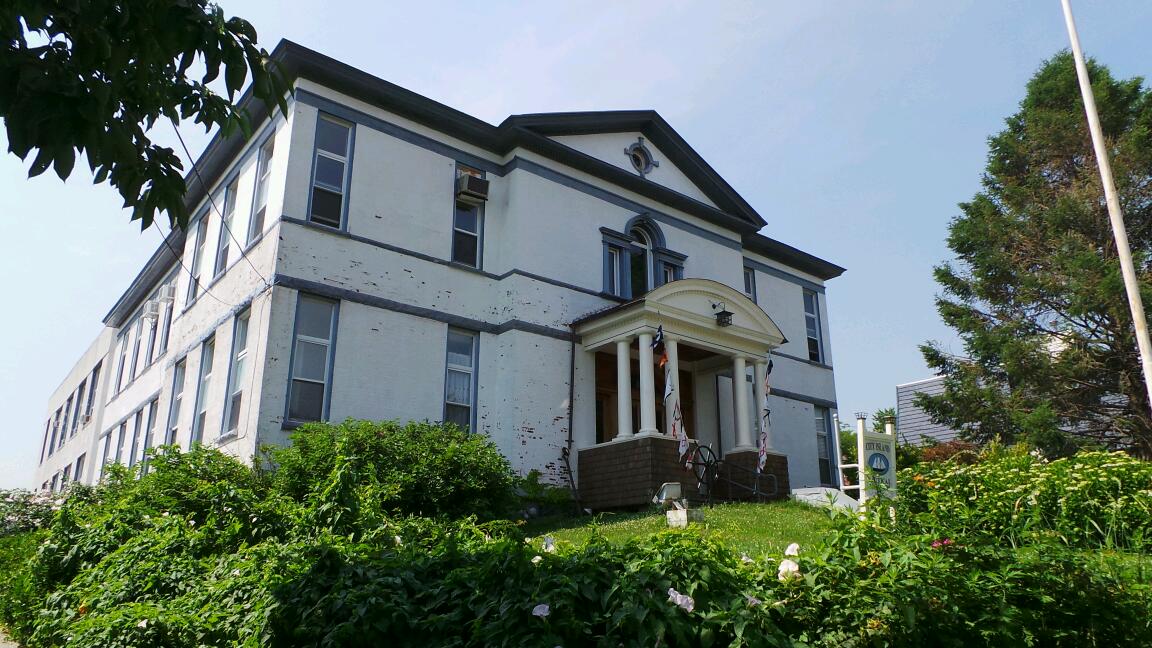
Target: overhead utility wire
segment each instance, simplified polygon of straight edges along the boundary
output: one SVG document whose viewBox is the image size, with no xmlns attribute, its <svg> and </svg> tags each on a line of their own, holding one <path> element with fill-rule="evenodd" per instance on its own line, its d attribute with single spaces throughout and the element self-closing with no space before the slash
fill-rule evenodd
<svg viewBox="0 0 1152 648">
<path fill-rule="evenodd" d="M 190 162 L 193 172 L 204 189 L 209 202 L 212 208 L 218 216 L 222 226 L 236 245 L 241 255 L 263 282 L 266 288 L 270 288 L 271 284 L 257 268 L 248 256 L 247 251 L 233 233 L 222 213 L 217 206 L 211 193 L 210 188 L 204 180 L 176 124 L 172 123 L 173 129 L 184 151 Z"/>
</svg>

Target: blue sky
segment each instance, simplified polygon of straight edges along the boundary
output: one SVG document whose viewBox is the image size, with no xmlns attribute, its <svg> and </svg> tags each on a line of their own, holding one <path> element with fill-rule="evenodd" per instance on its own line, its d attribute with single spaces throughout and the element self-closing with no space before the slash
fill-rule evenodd
<svg viewBox="0 0 1152 648">
<path fill-rule="evenodd" d="M 532 2 L 324 3 L 322 11 L 284 11 L 284 3 L 222 0 L 224 11 L 250 19 L 268 50 L 284 37 L 496 124 L 509 114 L 556 111 L 653 108 L 660 112 L 769 222 L 763 233 L 849 268 L 828 286 L 833 357 L 841 415 L 895 404 L 895 385 L 928 376 L 916 345 L 931 339 L 962 349 L 936 315 L 931 267 L 949 256 L 944 242 L 948 222 L 979 187 L 988 138 L 1022 99 L 1025 83 L 1042 61 L 1068 45 L 1059 0 L 808 2 Z M 0 276 L 7 278 L 0 361 L 0 487 L 31 486 L 48 398 L 101 327 L 101 319 L 161 240 L 158 231 L 139 232 L 109 186 L 93 186 L 84 166 L 65 184 L 50 174 L 27 181 L 23 162 L 0 155 Z M 1147 36 L 1152 25 L 1152 4 L 1144 0 L 1074 0 L 1084 50 L 1122 77 L 1152 75 Z M 196 154 L 208 137 L 190 125 L 181 130 Z M 156 138 L 175 146 L 170 126 L 159 126 Z"/>
</svg>

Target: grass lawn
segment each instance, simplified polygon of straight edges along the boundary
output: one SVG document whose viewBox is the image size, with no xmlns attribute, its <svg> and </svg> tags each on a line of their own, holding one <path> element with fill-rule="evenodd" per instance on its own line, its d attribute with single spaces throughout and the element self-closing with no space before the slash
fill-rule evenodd
<svg viewBox="0 0 1152 648">
<path fill-rule="evenodd" d="M 724 542 L 734 549 L 755 557 L 768 553 L 779 555 L 793 541 L 803 546 L 814 546 L 831 527 L 831 521 L 826 511 L 791 501 L 782 501 L 763 504 L 739 503 L 718 505 L 712 508 L 703 508 L 705 521 L 690 525 L 689 529 L 709 538 Z M 639 513 L 604 513 L 588 517 L 545 518 L 531 521 L 524 530 L 535 539 L 550 535 L 559 543 L 581 544 L 598 532 L 611 542 L 619 543 L 668 529 L 664 512 L 643 512 Z"/>
</svg>

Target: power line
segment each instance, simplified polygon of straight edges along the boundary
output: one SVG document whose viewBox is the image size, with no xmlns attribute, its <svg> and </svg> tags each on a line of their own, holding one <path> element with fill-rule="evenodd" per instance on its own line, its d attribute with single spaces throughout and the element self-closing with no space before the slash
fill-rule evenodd
<svg viewBox="0 0 1152 648">
<path fill-rule="evenodd" d="M 224 301 L 211 292 L 211 290 L 204 286 L 188 267 L 183 263 L 181 255 L 177 253 L 168 240 L 168 238 L 159 227 L 158 223 L 154 220 L 153 225 L 162 238 L 163 242 L 180 266 L 188 273 L 190 280 L 196 283 L 198 290 L 210 296 L 218 302 L 230 308 L 236 305 Z M 173 295 L 173 308 L 175 308 L 175 295 Z"/>
<path fill-rule="evenodd" d="M 189 161 L 193 172 L 204 189 L 205 193 L 212 208 L 217 213 L 222 226 L 236 246 L 241 255 L 263 282 L 266 288 L 270 288 L 271 284 L 248 257 L 246 249 L 234 235 L 223 214 L 216 205 L 209 187 L 202 177 L 196 164 L 175 122 L 172 122 L 173 129 Z"/>
</svg>

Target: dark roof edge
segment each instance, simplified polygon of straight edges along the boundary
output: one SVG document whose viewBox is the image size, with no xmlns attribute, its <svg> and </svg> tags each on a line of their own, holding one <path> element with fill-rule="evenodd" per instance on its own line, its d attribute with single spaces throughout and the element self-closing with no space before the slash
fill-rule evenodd
<svg viewBox="0 0 1152 648">
<path fill-rule="evenodd" d="M 102 320 L 105 325 L 118 329 L 127 318 L 146 297 L 152 291 L 153 287 L 166 277 L 172 265 L 179 257 L 173 257 L 173 250 L 182 254 L 185 238 L 184 230 L 176 229 L 168 234 L 165 240 L 153 254 L 125 291 Z"/>
<path fill-rule="evenodd" d="M 830 262 L 758 233 L 753 233 L 743 236 L 744 247 L 747 251 L 759 254 L 824 280 L 828 280 L 838 277 L 844 273 L 846 269 Z"/>
</svg>

